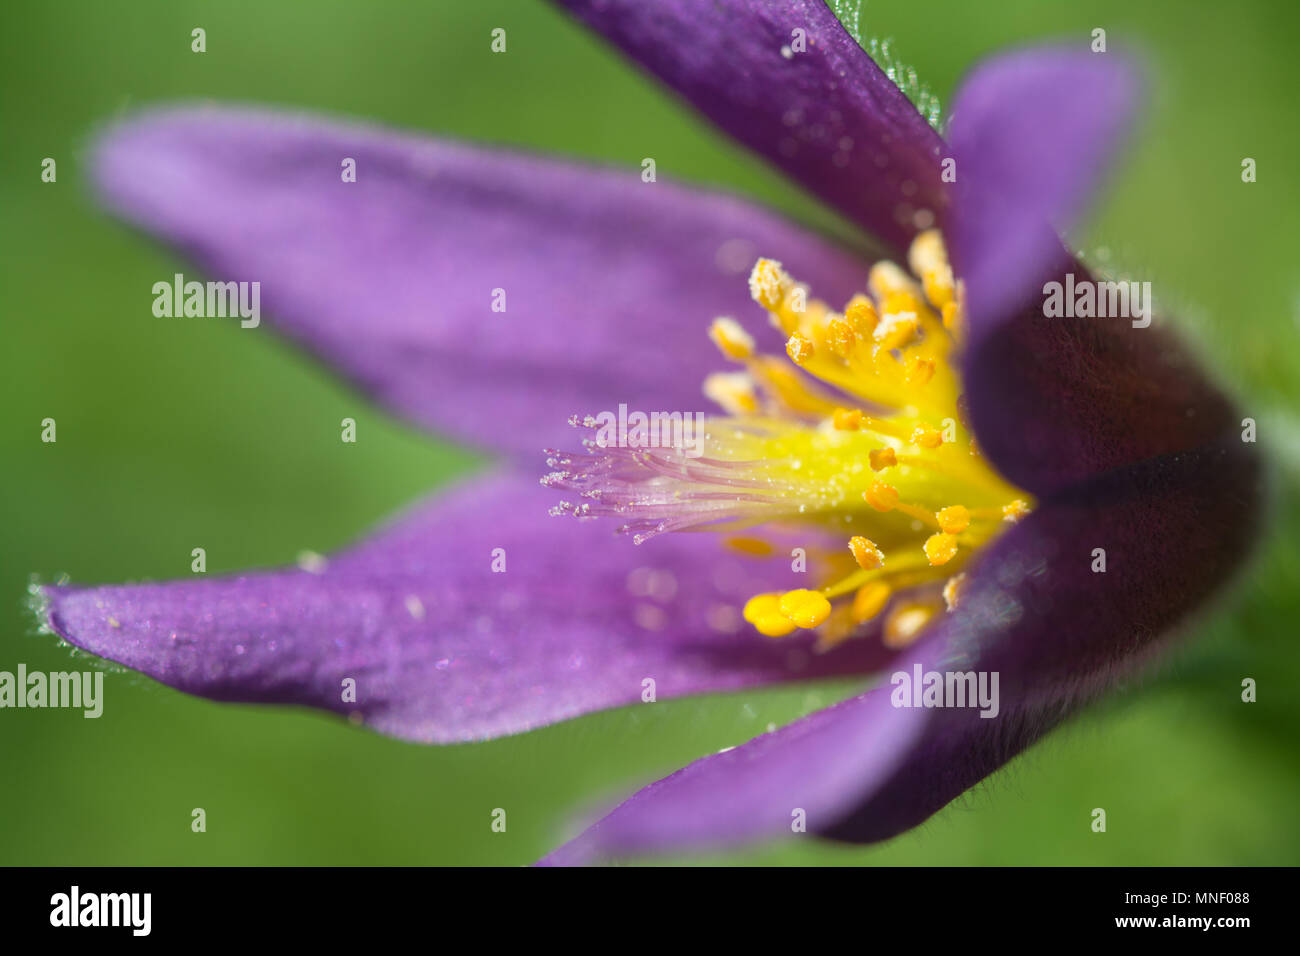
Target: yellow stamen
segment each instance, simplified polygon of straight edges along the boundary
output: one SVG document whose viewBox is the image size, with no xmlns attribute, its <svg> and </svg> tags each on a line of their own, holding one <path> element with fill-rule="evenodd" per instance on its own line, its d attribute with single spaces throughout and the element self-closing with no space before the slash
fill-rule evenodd
<svg viewBox="0 0 1300 956">
<path fill-rule="evenodd" d="M 883 629 L 882 642 L 891 649 L 900 649 L 909 645 L 915 641 L 922 630 L 935 614 L 936 609 L 932 604 L 918 603 L 905 603 L 893 609 L 887 618 Z"/>
<path fill-rule="evenodd" d="M 831 414 L 836 405 L 830 396 L 815 389 L 788 364 L 774 357 L 760 356 L 750 362 L 750 373 L 774 399 L 794 413 L 824 416 Z"/>
<path fill-rule="evenodd" d="M 838 430 L 845 431 L 858 431 L 861 425 L 862 413 L 859 409 L 836 409 L 833 414 L 833 427 Z"/>
<path fill-rule="evenodd" d="M 853 299 L 845 309 L 845 317 L 852 325 L 857 334 L 864 337 L 871 336 L 879 320 L 874 304 L 868 298 L 858 296 Z"/>
<path fill-rule="evenodd" d="M 944 328 L 955 332 L 959 327 L 959 313 L 957 304 L 952 301 L 943 305 L 941 314 Z"/>
<path fill-rule="evenodd" d="M 558 513 L 616 516 L 638 541 L 661 532 L 711 527 L 724 532 L 731 550 L 759 558 L 776 553 L 761 526 L 771 522 L 833 530 L 848 536 L 848 556 L 839 548 L 812 552 L 817 588 L 759 594 L 746 603 L 743 617 L 760 633 L 776 638 L 817 627 L 816 651 L 825 651 L 864 631 L 860 624 L 887 613 L 883 640 L 893 648 L 909 644 L 943 607 L 959 605 L 966 561 L 1032 508 L 1033 500 L 998 475 L 976 446 L 965 414 L 958 363 L 965 292 L 936 229 L 920 232 L 907 252 L 911 273 L 890 262 L 876 263 L 869 272 L 868 290 L 841 304 L 819 301 L 775 260 L 759 259 L 749 277 L 750 291 L 786 344 L 786 355 L 763 354 L 749 333 L 732 317 L 713 319 L 708 336 L 726 359 L 740 363 L 744 371 L 708 375 L 703 390 L 728 416 L 709 421 L 696 456 L 657 447 L 606 456 L 555 456 L 544 483 L 581 493 L 580 503 L 563 502 Z"/>
<path fill-rule="evenodd" d="M 755 346 L 754 340 L 738 322 L 728 317 L 718 317 L 710 326 L 708 332 L 710 338 L 726 358 L 737 360 L 742 360 L 750 357 L 754 354 Z"/>
<path fill-rule="evenodd" d="M 796 630 L 796 625 L 780 611 L 780 595 L 773 593 L 765 593 L 754 596 L 746 604 L 742 613 L 743 618 L 764 635 L 770 637 L 783 637 Z"/>
<path fill-rule="evenodd" d="M 807 299 L 808 291 L 771 259 L 758 260 L 750 277 L 751 293 L 786 337 L 787 354 L 794 365 L 869 406 L 896 410 L 872 415 L 840 404 L 800 380 L 789 366 L 779 373 L 773 359 L 745 357 L 755 380 L 783 405 L 810 418 L 808 440 L 797 440 L 771 419 L 754 420 L 773 438 L 738 442 L 716 459 L 761 462 L 788 461 L 781 488 L 817 488 L 797 514 L 811 519 L 849 512 L 872 533 L 852 535 L 848 545 L 857 568 L 821 591 L 799 589 L 779 595 L 764 595 L 747 614 L 764 633 L 789 633 L 792 627 L 815 627 L 831 615 L 831 602 L 852 594 L 851 606 L 831 620 L 818 647 L 824 650 L 842 641 L 853 626 L 881 614 L 893 596 L 923 585 L 940 585 L 948 608 L 957 606 L 965 576 L 939 570 L 957 561 L 963 549 L 977 550 L 998 534 L 998 517 L 1012 522 L 1027 514 L 1031 505 L 985 463 L 969 431 L 952 357 L 962 318 L 964 286 L 954 275 L 939 231 L 920 232 L 907 253 L 911 274 L 891 262 L 878 262 L 869 270 L 869 295 L 855 295 L 840 313 L 822 301 Z M 883 640 L 893 648 L 909 644 L 940 608 L 938 588 L 932 587 L 929 598 L 903 602 L 890 611 Z M 895 553 L 887 569 L 879 540 L 892 552 L 911 539 L 923 546 Z M 724 326 L 714 337 L 730 343 L 740 338 Z M 889 483 L 874 476 L 891 468 Z M 742 351 L 734 344 L 724 355 Z"/>
<path fill-rule="evenodd" d="M 1023 499 L 1016 499 L 1003 506 L 1002 512 L 1005 521 L 1014 523 L 1019 521 L 1030 513 L 1030 507 Z"/>
<path fill-rule="evenodd" d="M 825 621 L 831 611 L 831 606 L 828 600 L 819 592 L 806 589 L 796 589 L 786 593 L 779 599 L 779 608 L 781 613 L 798 627 L 807 629 L 816 627 Z"/>
<path fill-rule="evenodd" d="M 952 611 L 958 607 L 964 590 L 966 575 L 962 572 L 948 579 L 944 586 L 942 594 L 948 611 Z"/>
<path fill-rule="evenodd" d="M 884 556 L 881 550 L 870 540 L 861 536 L 855 536 L 850 539 L 849 547 L 859 567 L 865 570 L 871 570 L 881 567 L 884 561 Z"/>
<path fill-rule="evenodd" d="M 857 334 L 848 320 L 837 317 L 830 320 L 827 325 L 827 337 L 834 353 L 842 358 L 849 358 L 857 343 Z"/>
<path fill-rule="evenodd" d="M 851 614 L 854 621 L 861 623 L 876 617 L 884 607 L 892 593 L 891 587 L 883 582 L 876 581 L 867 584 L 856 592 L 851 609 Z"/>
<path fill-rule="evenodd" d="M 922 277 L 922 283 L 927 299 L 941 309 L 954 300 L 955 288 L 953 275 L 940 233 L 936 230 L 928 230 L 915 237 L 908 254 L 909 266 L 915 275 Z"/>
<path fill-rule="evenodd" d="M 896 452 L 893 448 L 885 447 L 886 448 L 873 449 L 868 452 L 869 464 L 872 470 L 877 472 L 897 464 Z"/>
<path fill-rule="evenodd" d="M 893 295 L 903 293 L 909 294 L 916 298 L 919 294 L 919 288 L 916 282 L 903 270 L 893 262 L 881 261 L 873 265 L 869 273 L 868 286 L 877 302 L 883 302 Z"/>
<path fill-rule="evenodd" d="M 792 333 L 786 344 L 786 350 L 791 360 L 797 365 L 803 365 L 813 357 L 814 349 L 812 342 L 805 336 L 798 332 Z"/>
<path fill-rule="evenodd" d="M 782 268 L 780 263 L 770 259 L 759 259 L 752 270 L 749 281 L 751 296 L 768 311 L 776 311 L 780 307 L 793 284 Z"/>
<path fill-rule="evenodd" d="M 939 566 L 947 563 L 957 554 L 958 548 L 957 539 L 955 535 L 943 532 L 939 532 L 929 537 L 925 542 L 924 550 L 929 561 L 932 566 Z"/>
<path fill-rule="evenodd" d="M 955 505 L 944 508 L 936 513 L 940 528 L 946 533 L 955 535 L 963 532 L 969 527 L 971 519 L 970 511 L 962 505 Z"/>
<path fill-rule="evenodd" d="M 881 304 L 881 310 L 885 316 L 908 313 L 919 316 L 925 306 L 922 298 L 911 288 L 889 292 Z"/>
<path fill-rule="evenodd" d="M 760 408 L 753 378 L 748 373 L 738 372 L 736 373 L 712 373 L 705 377 L 703 389 L 705 395 L 725 410 L 728 414 L 737 416 L 754 414 Z"/>
<path fill-rule="evenodd" d="M 735 536 L 727 539 L 725 543 L 735 551 L 745 554 L 758 557 L 768 557 L 773 553 L 774 549 L 771 543 L 762 539 L 742 536 Z"/>
<path fill-rule="evenodd" d="M 943 442 L 942 434 L 939 430 L 927 425 L 922 425 L 913 430 L 911 437 L 912 443 L 930 449 L 938 448 Z"/>
<path fill-rule="evenodd" d="M 946 275 L 938 270 L 932 270 L 925 273 L 923 277 L 923 286 L 927 299 L 937 307 L 942 309 L 952 302 L 954 291 L 950 272 Z"/>
<path fill-rule="evenodd" d="M 934 376 L 936 364 L 933 359 L 917 356 L 913 356 L 908 359 L 907 366 L 907 380 L 910 385 L 922 386 L 929 382 Z"/>
<path fill-rule="evenodd" d="M 899 494 L 896 488 L 884 482 L 876 481 L 864 494 L 864 500 L 875 510 L 881 512 L 889 512 L 898 504 Z"/>
<path fill-rule="evenodd" d="M 915 337 L 918 327 L 917 315 L 913 311 L 885 314 L 873 332 L 873 337 L 881 349 L 887 351 L 904 347 Z"/>
</svg>

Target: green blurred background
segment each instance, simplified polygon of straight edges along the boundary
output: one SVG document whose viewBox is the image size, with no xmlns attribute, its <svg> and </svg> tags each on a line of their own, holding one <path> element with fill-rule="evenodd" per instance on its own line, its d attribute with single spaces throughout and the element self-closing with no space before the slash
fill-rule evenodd
<svg viewBox="0 0 1300 956">
<path fill-rule="evenodd" d="M 0 195 L 3 205 L 0 455 L 0 670 L 67 670 L 70 652 L 36 631 L 23 599 L 32 574 L 90 583 L 186 576 L 194 542 L 206 544 L 210 573 L 292 562 L 301 549 L 329 552 L 428 490 L 484 465 L 484 459 L 398 425 L 277 338 L 236 334 L 228 322 L 158 326 L 144 295 L 180 261 L 110 221 L 89 201 L 81 159 L 90 131 L 130 109 L 171 98 L 209 98 L 317 108 L 444 135 L 563 151 L 631 166 L 653 153 L 661 175 L 742 190 L 817 225 L 829 217 L 554 10 L 527 0 L 459 2 L 30 2 L 8 2 L 0 46 Z M 1060 36 L 1084 45 L 1094 26 L 1146 53 L 1153 90 L 1135 148 L 1080 240 L 1145 277 L 1259 424 L 1279 463 L 1279 493 L 1270 535 L 1253 567 L 1157 673 L 1133 682 L 918 829 L 879 847 L 843 848 L 804 838 L 707 859 L 717 862 L 876 864 L 1293 864 L 1300 861 L 1297 651 L 1300 427 L 1292 411 L 1300 386 L 1300 231 L 1297 227 L 1296 5 L 1289 2 L 867 0 L 862 32 L 887 38 L 946 104 L 966 67 L 1007 45 Z M 106 716 L 86 721 L 78 711 L 0 710 L 0 862 L 31 864 L 529 863 L 557 844 L 572 813 L 851 692 L 847 683 L 721 696 L 604 713 L 508 740 L 435 749 L 391 741 L 318 713 L 208 703 L 120 671 L 106 676 Z M 353 415 L 366 439 L 341 454 L 336 422 Z M 508 29 L 508 55 L 489 54 L 489 30 Z M 489 832 L 491 808 L 509 808 L 508 833 Z M 1259 681 L 1259 703 L 1240 703 L 1240 680 Z M 58 159 L 58 184 L 40 183 L 40 161 Z M 57 418 L 58 444 L 40 443 L 40 421 Z M 1091 808 L 1107 808 L 1108 833 L 1090 832 Z M 1244 156 L 1258 160 L 1258 183 L 1239 181 Z M 206 28 L 208 52 L 190 53 L 192 27 Z M 192 807 L 207 809 L 207 833 L 190 832 Z"/>
</svg>

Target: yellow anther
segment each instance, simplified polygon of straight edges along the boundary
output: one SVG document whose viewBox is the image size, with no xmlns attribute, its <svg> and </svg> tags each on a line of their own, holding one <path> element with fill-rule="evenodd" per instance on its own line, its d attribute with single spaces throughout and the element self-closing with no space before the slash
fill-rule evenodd
<svg viewBox="0 0 1300 956">
<path fill-rule="evenodd" d="M 895 449 L 888 447 L 869 450 L 869 463 L 872 470 L 878 472 L 888 467 L 891 467 L 897 464 L 897 459 Z"/>
<path fill-rule="evenodd" d="M 922 278 L 922 283 L 927 299 L 940 309 L 953 299 L 955 291 L 953 275 L 941 234 L 938 230 L 930 229 L 917 235 L 913 241 L 908 253 L 909 266 L 914 274 Z"/>
<path fill-rule="evenodd" d="M 876 480 L 863 495 L 865 501 L 874 509 L 881 512 L 890 512 L 899 501 L 899 494 L 896 488 L 884 482 Z"/>
<path fill-rule="evenodd" d="M 860 623 L 871 619 L 878 615 L 887 602 L 892 592 L 891 586 L 881 581 L 874 581 L 865 585 L 856 592 L 851 608 L 851 615 L 854 621 Z"/>
<path fill-rule="evenodd" d="M 712 323 L 708 331 L 709 337 L 726 358 L 737 360 L 742 360 L 753 355 L 755 347 L 754 340 L 738 322 L 728 317 L 718 317 Z"/>
<path fill-rule="evenodd" d="M 944 327 L 955 337 L 959 338 L 962 334 L 964 321 L 964 285 L 960 279 L 955 284 L 954 300 L 943 305 L 941 310 Z"/>
<path fill-rule="evenodd" d="M 878 302 L 884 302 L 892 293 L 909 293 L 915 296 L 918 292 L 918 285 L 906 272 L 893 262 L 881 261 L 873 265 L 869 273 L 868 282 L 869 289 Z"/>
<path fill-rule="evenodd" d="M 1020 499 L 1016 499 L 1002 507 L 1003 520 L 1011 523 L 1017 522 L 1026 516 L 1030 513 L 1030 507 L 1026 502 Z"/>
<path fill-rule="evenodd" d="M 965 587 L 966 574 L 962 572 L 948 579 L 944 586 L 942 593 L 948 611 L 952 611 L 959 606 Z"/>
<path fill-rule="evenodd" d="M 786 344 L 786 350 L 789 357 L 796 365 L 801 365 L 811 359 L 814 351 L 812 342 L 805 336 L 799 332 L 795 332 L 789 338 Z"/>
<path fill-rule="evenodd" d="M 910 290 L 893 291 L 887 294 L 881 304 L 881 312 L 885 315 L 908 313 L 919 313 L 924 305 L 920 297 Z"/>
<path fill-rule="evenodd" d="M 832 422 L 834 429 L 844 431 L 858 431 L 861 425 L 862 413 L 860 409 L 850 409 L 836 408 L 833 414 Z"/>
<path fill-rule="evenodd" d="M 770 311 L 779 310 L 794 283 L 782 268 L 781 263 L 768 259 L 759 259 L 752 270 L 749 281 L 751 296 L 761 305 Z"/>
<path fill-rule="evenodd" d="M 920 386 L 926 384 L 933 378 L 937 363 L 932 359 L 919 356 L 911 356 L 908 361 L 906 367 L 906 377 L 909 384 Z"/>
<path fill-rule="evenodd" d="M 851 323 L 858 335 L 865 337 L 871 335 L 879 321 L 879 317 L 873 302 L 864 296 L 855 296 L 845 308 L 845 319 Z"/>
<path fill-rule="evenodd" d="M 760 618 L 779 612 L 779 602 L 780 594 L 768 592 L 755 595 L 747 601 L 742 611 L 743 619 L 750 623 L 754 623 Z"/>
<path fill-rule="evenodd" d="M 836 317 L 831 319 L 827 325 L 826 336 L 833 350 L 841 357 L 847 357 L 852 351 L 857 342 L 857 335 L 849 321 L 843 318 Z"/>
<path fill-rule="evenodd" d="M 942 532 L 929 536 L 924 545 L 924 550 L 931 566 L 938 566 L 946 564 L 957 554 L 958 548 L 956 536 L 949 533 Z"/>
<path fill-rule="evenodd" d="M 720 406 L 727 414 L 736 416 L 752 414 L 758 411 L 759 403 L 754 381 L 746 372 L 735 373 L 712 373 L 706 376 L 703 386 L 704 395 Z"/>
<path fill-rule="evenodd" d="M 907 256 L 909 267 L 915 275 L 923 275 L 926 271 L 948 265 L 948 258 L 941 232 L 937 229 L 928 229 L 916 235 L 909 248 Z"/>
<path fill-rule="evenodd" d="M 758 356 L 750 369 L 758 377 L 765 388 L 793 411 L 803 414 L 818 415 L 824 417 L 831 414 L 836 406 L 822 391 L 810 388 L 808 381 L 786 362 L 773 356 Z"/>
<path fill-rule="evenodd" d="M 918 320 L 915 312 L 887 313 L 873 331 L 873 337 L 881 349 L 887 351 L 904 347 L 913 340 L 918 328 Z"/>
<path fill-rule="evenodd" d="M 922 277 L 923 288 L 927 299 L 937 308 L 942 310 L 952 303 L 955 292 L 950 271 L 936 269 L 925 272 Z"/>
<path fill-rule="evenodd" d="M 886 619 L 882 636 L 882 642 L 891 649 L 898 649 L 908 646 L 916 640 L 922 630 L 935 614 L 936 609 L 933 605 L 920 603 L 907 603 L 895 607 Z"/>
<path fill-rule="evenodd" d="M 965 507 L 960 505 L 954 505 L 942 509 L 936 513 L 936 517 L 943 532 L 953 535 L 960 534 L 969 527 L 971 518 L 969 510 Z"/>
<path fill-rule="evenodd" d="M 910 437 L 911 442 L 921 447 L 930 449 L 937 448 L 943 444 L 942 433 L 931 426 L 921 425 L 914 429 Z"/>
<path fill-rule="evenodd" d="M 741 553 L 758 557 L 766 557 L 771 555 L 774 549 L 771 543 L 762 539 L 742 536 L 734 536 L 726 539 L 726 545 L 732 549 Z"/>
<path fill-rule="evenodd" d="M 884 554 L 873 542 L 863 536 L 853 536 L 849 542 L 849 547 L 858 565 L 865 570 L 873 570 L 881 567 L 884 561 Z"/>
<path fill-rule="evenodd" d="M 779 609 L 783 615 L 799 627 L 807 629 L 816 627 L 825 621 L 831 611 L 831 606 L 827 598 L 820 592 L 806 589 L 796 589 L 785 593 L 779 600 Z"/>
<path fill-rule="evenodd" d="M 796 625 L 780 611 L 781 594 L 765 593 L 752 597 L 746 604 L 742 612 L 744 619 L 752 625 L 762 634 L 769 637 L 783 637 L 796 630 Z"/>
</svg>

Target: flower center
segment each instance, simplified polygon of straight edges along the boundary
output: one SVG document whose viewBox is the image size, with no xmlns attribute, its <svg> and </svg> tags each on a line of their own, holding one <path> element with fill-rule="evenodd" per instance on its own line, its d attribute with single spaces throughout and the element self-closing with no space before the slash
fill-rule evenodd
<svg viewBox="0 0 1300 956">
<path fill-rule="evenodd" d="M 770 638 L 817 628 L 819 649 L 831 648 L 883 613 L 882 641 L 893 648 L 908 645 L 935 615 L 961 601 L 962 569 L 973 553 L 1030 510 L 1029 497 L 997 474 L 980 455 L 964 419 L 955 355 L 962 329 L 962 287 L 954 278 L 941 236 L 934 230 L 918 235 L 907 254 L 911 274 L 889 261 L 871 267 L 867 294 L 855 295 L 840 312 L 815 299 L 775 261 L 760 258 L 750 276 L 751 295 L 786 338 L 786 358 L 757 353 L 753 340 L 733 318 L 715 318 L 708 334 L 719 350 L 742 370 L 707 376 L 703 391 L 727 413 L 707 420 L 688 448 L 685 428 L 667 442 L 611 442 L 603 433 L 572 455 L 550 450 L 545 485 L 578 493 L 581 502 L 561 502 L 551 513 L 618 517 L 638 544 L 660 532 L 703 529 L 746 533 L 729 539 L 729 545 L 760 558 L 773 554 L 774 539 L 814 528 L 846 541 L 847 549 L 805 546 L 794 556 L 819 561 L 822 587 L 756 595 L 744 606 L 744 620 Z M 596 429 L 599 420 L 574 418 L 575 426 Z"/>
</svg>

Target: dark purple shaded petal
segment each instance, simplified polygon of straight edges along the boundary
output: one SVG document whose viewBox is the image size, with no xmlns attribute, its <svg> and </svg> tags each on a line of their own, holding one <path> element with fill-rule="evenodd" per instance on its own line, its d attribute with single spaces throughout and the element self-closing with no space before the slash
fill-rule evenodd
<svg viewBox="0 0 1300 956">
<path fill-rule="evenodd" d="M 333 557 L 319 574 L 295 569 L 131 586 L 45 588 L 51 626 L 65 640 L 186 692 L 225 701 L 306 705 L 347 714 L 392 737 L 438 743 L 482 739 L 526 730 L 595 710 L 642 700 L 644 679 L 654 679 L 657 699 L 813 677 L 864 672 L 879 661 L 865 647 L 812 656 L 807 640 L 773 642 L 754 633 L 739 619 L 739 609 L 754 592 L 793 585 L 786 559 L 757 560 L 726 551 L 716 535 L 668 535 L 636 547 L 628 537 L 612 535 L 608 524 L 549 517 L 554 495 L 530 477 L 501 477 L 473 483 L 418 508 L 358 546 Z M 356 704 L 341 700 L 343 679 L 356 681 Z M 505 573 L 491 571 L 496 548 L 504 549 Z"/>
<path fill-rule="evenodd" d="M 889 684 L 725 753 L 705 758 L 638 793 L 545 862 L 569 863 L 628 853 L 714 846 L 789 833 L 792 808 L 805 809 L 810 830 L 855 843 L 882 840 L 914 826 L 999 767 L 1159 649 L 1168 630 L 1224 582 L 1246 555 L 1261 516 L 1261 468 L 1252 446 L 1237 442 L 1135 466 L 1048 502 L 996 542 L 971 571 L 960 608 L 933 628 L 913 652 L 900 654 L 889 670 L 996 671 L 999 675 L 999 716 L 983 719 L 975 709 L 907 709 L 891 707 Z M 1095 547 L 1106 549 L 1107 572 L 1092 573 Z"/>
<path fill-rule="evenodd" d="M 947 204 L 940 173 L 941 139 L 898 88 L 851 37 L 822 0 L 784 0 L 778 4 L 742 0 L 655 0 L 556 0 L 683 97 L 725 131 L 788 174 L 801 185 L 901 253 L 919 229 L 916 212 L 927 209 L 941 222 Z M 793 48 L 794 30 L 804 30 L 806 51 L 782 53 Z"/>
<path fill-rule="evenodd" d="M 956 189 L 951 242 L 954 261 L 965 283 L 969 331 L 974 339 L 1010 316 L 1030 290 L 1039 289 L 1063 253 L 1052 228 L 1065 232 L 1080 217 L 1107 170 L 1132 118 L 1138 83 L 1131 63 L 1116 53 L 1097 54 L 1075 48 L 1036 48 L 998 56 L 983 63 L 965 80 L 956 97 L 947 136 L 956 162 Z"/>
<path fill-rule="evenodd" d="M 722 363 L 704 334 L 712 317 L 727 313 L 751 324 L 758 311 L 748 297 L 747 274 L 758 256 L 775 256 L 833 301 L 844 301 L 862 282 L 863 262 L 768 212 L 735 198 L 664 183 L 643 183 L 637 174 L 463 145 L 298 115 L 196 106 L 148 113 L 111 129 L 98 145 L 94 166 L 101 194 L 123 217 L 190 253 L 219 280 L 261 281 L 261 307 L 274 323 L 407 418 L 474 444 L 530 454 L 572 438 L 566 418 L 616 408 L 619 402 L 649 412 L 706 410 L 700 381 Z M 343 158 L 356 160 L 356 183 L 341 181 Z M 491 309 L 496 289 L 505 290 L 506 312 Z"/>
<path fill-rule="evenodd" d="M 1170 329 L 1157 324 L 1135 329 L 1127 319 L 1045 318 L 1038 303 L 1020 309 L 1008 320 L 967 347 L 963 372 L 969 418 L 984 454 L 1014 483 L 1040 496 L 1134 462 L 1180 452 L 1240 430 L 1240 416 Z M 1076 265 L 1074 275 L 1080 279 L 1091 278 L 1085 268 Z"/>
<path fill-rule="evenodd" d="M 1130 117 L 1136 79 L 1128 62 L 1114 54 L 1039 48 L 1000 57 L 977 69 L 958 96 L 950 134 L 959 172 L 953 255 L 966 287 L 969 330 L 964 374 L 970 417 L 984 452 L 1006 477 L 1039 496 L 1126 464 L 1205 445 L 1234 429 L 1237 415 L 1172 335 L 1158 324 L 1139 329 L 1127 318 L 1049 318 L 1044 315 L 1044 281 L 1063 281 L 1069 272 L 1079 284 L 1092 281 L 1091 273 L 1064 251 L 1050 224 L 1067 226 L 1077 218 L 1104 171 Z"/>
</svg>

